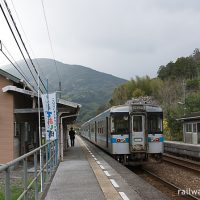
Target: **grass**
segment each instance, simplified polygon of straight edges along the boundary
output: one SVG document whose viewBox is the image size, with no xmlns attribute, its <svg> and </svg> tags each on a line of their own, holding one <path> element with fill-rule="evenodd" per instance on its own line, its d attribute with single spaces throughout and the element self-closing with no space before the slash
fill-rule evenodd
<svg viewBox="0 0 200 200">
<path fill-rule="evenodd" d="M 12 200 L 16 200 L 20 195 L 23 191 L 24 190 L 20 187 L 16 185 L 13 185 L 11 188 L 11 195 L 10 199 Z M 5 199 L 5 193 L 1 187 L 0 194 L 0 199 Z"/>
<path fill-rule="evenodd" d="M 16 182 L 11 185 L 10 196 L 10 200 L 14 200 L 18 199 L 18 197 L 22 194 L 23 190 L 23 185 L 22 181 L 17 181 L 19 182 Z M 28 199 L 30 200 L 34 200 L 34 192 L 35 188 L 34 187 L 34 183 L 33 183 L 27 194 L 28 195 Z M 5 198 L 5 193 L 4 189 L 5 191 L 3 184 L 1 184 L 0 187 L 0 200 L 6 199 Z M 38 182 L 38 192 L 40 189 L 40 182 Z M 33 179 L 29 179 L 28 184 L 29 185 L 32 180 Z"/>
<path fill-rule="evenodd" d="M 10 200 L 17 200 L 20 195 L 21 195 L 24 190 L 23 188 L 23 184 L 22 180 L 13 182 L 10 187 L 11 187 L 10 194 Z M 34 197 L 35 187 L 34 183 L 33 183 L 27 194 L 29 200 L 32 200 L 36 199 Z M 0 182 L 0 200 L 6 199 L 5 198 L 5 190 L 4 185 L 5 187 L 4 183 Z M 40 189 L 41 185 L 40 180 L 40 175 L 38 178 L 38 193 L 40 193 Z M 33 179 L 31 178 L 29 178 L 28 182 L 28 186 L 30 184 Z M 44 182 L 46 181 L 46 177 L 44 177 Z"/>
</svg>

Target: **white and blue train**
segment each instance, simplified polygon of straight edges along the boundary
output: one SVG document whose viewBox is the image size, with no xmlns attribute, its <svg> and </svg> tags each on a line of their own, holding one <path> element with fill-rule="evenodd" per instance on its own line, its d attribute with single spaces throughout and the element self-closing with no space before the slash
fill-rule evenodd
<svg viewBox="0 0 200 200">
<path fill-rule="evenodd" d="M 147 160 L 149 155 L 153 155 L 157 158 L 161 158 L 163 151 L 163 144 L 164 140 L 163 135 L 163 113 L 161 107 L 155 105 L 145 104 L 132 104 L 126 105 L 114 106 L 86 122 L 81 126 L 81 135 L 86 138 L 93 143 L 100 147 L 125 164 L 129 164 L 140 163 Z"/>
</svg>

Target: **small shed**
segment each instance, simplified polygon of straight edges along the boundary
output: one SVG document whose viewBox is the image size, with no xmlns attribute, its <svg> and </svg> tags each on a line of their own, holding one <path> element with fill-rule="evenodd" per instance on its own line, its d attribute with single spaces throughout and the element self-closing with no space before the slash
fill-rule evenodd
<svg viewBox="0 0 200 200">
<path fill-rule="evenodd" d="M 176 119 L 182 121 L 183 127 L 183 135 L 184 141 L 185 143 L 196 144 L 200 144 L 200 112 L 194 112 L 190 114 L 182 117 L 183 118 Z"/>
</svg>

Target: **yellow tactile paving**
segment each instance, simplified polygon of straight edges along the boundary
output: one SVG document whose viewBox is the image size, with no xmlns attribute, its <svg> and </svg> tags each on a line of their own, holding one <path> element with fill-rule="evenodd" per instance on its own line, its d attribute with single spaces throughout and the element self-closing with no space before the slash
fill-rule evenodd
<svg viewBox="0 0 200 200">
<path fill-rule="evenodd" d="M 85 146 L 81 138 L 79 137 L 77 137 L 78 140 L 84 152 L 87 157 L 89 163 L 91 167 L 92 168 L 95 175 L 104 194 L 106 199 L 109 200 L 122 200 L 121 196 L 119 194 L 103 171 L 96 162 L 89 152 L 87 151 Z"/>
</svg>

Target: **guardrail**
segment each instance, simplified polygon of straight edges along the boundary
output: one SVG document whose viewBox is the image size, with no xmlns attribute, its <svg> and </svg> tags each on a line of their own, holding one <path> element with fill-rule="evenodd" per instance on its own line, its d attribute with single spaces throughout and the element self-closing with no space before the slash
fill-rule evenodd
<svg viewBox="0 0 200 200">
<path fill-rule="evenodd" d="M 0 173 L 2 174 L 4 171 L 4 178 L 5 182 L 1 184 L 4 188 L 5 193 L 4 194 L 4 200 L 11 200 L 12 193 L 11 192 L 11 171 L 21 167 L 22 176 L 20 184 L 19 183 L 15 184 L 15 188 L 16 186 L 21 184 L 21 194 L 17 197 L 13 198 L 19 200 L 23 198 L 25 200 L 29 199 L 33 199 L 38 200 L 41 196 L 41 192 L 43 192 L 53 175 L 58 165 L 58 158 L 57 154 L 58 144 L 58 140 L 54 140 L 49 142 L 18 158 L 5 164 L 5 165 L 0 166 Z M 30 166 L 32 166 L 32 170 L 30 173 Z M 38 162 L 39 156 L 41 160 Z M 39 188 L 42 190 L 39 193 Z M 18 172 L 14 173 L 18 175 Z"/>
</svg>

